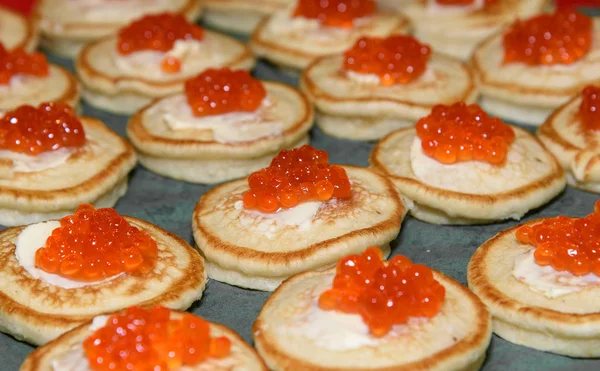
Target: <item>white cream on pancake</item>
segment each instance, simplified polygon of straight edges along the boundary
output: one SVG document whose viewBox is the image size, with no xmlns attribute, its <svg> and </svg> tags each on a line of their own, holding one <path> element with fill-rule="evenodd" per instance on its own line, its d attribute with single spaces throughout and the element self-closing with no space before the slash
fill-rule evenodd
<svg viewBox="0 0 600 371">
<path fill-rule="evenodd" d="M 0 160 L 10 160 L 12 163 L 12 172 L 37 172 L 63 165 L 77 149 L 73 148 L 60 148 L 56 150 L 44 152 L 34 156 L 7 150 L 0 150 Z"/>
<path fill-rule="evenodd" d="M 534 154 L 532 154 L 517 138 L 510 147 L 505 164 L 499 166 L 480 161 L 458 162 L 454 164 L 446 165 L 426 155 L 423 151 L 420 138 L 416 136 L 412 143 L 410 157 L 411 167 L 417 179 L 428 185 L 443 189 L 470 194 L 495 194 L 522 187 L 542 178 L 552 172 L 552 164 L 539 160 Z"/>
<path fill-rule="evenodd" d="M 42 280 L 48 284 L 66 289 L 71 289 L 83 287 L 110 281 L 121 275 L 119 274 L 106 279 L 90 282 L 83 282 L 68 279 L 58 275 L 49 273 L 36 267 L 35 262 L 35 258 L 37 250 L 45 246 L 47 238 L 51 236 L 54 229 L 60 227 L 60 221 L 49 221 L 30 225 L 25 228 L 18 236 L 15 245 L 15 255 L 18 262 L 32 277 Z"/>
<path fill-rule="evenodd" d="M 476 0 L 471 4 L 465 6 L 457 5 L 443 5 L 439 4 L 436 0 L 428 0 L 426 8 L 427 13 L 434 15 L 446 15 L 461 14 L 470 13 L 479 10 L 483 8 L 485 4 L 484 0 Z"/>
<path fill-rule="evenodd" d="M 281 135 L 285 126 L 283 122 L 265 120 L 268 111 L 272 106 L 272 102 L 266 97 L 258 109 L 252 112 L 237 112 L 199 117 L 194 116 L 185 95 L 177 95 L 160 101 L 153 106 L 147 114 L 161 116 L 168 128 L 174 131 L 189 130 L 212 130 L 214 140 L 220 143 L 231 143 L 249 141 L 267 137 Z"/>
<path fill-rule="evenodd" d="M 526 285 L 533 291 L 541 293 L 548 298 L 554 298 L 575 292 L 581 291 L 587 287 L 600 285 L 600 277 L 592 273 L 581 276 L 576 276 L 567 271 L 557 271 L 551 265 L 541 266 L 536 263 L 534 256 L 535 248 L 518 256 L 515 261 L 512 273 L 515 278 Z"/>
<path fill-rule="evenodd" d="M 244 209 L 243 202 L 239 201 L 234 204 L 235 209 L 244 210 L 240 215 L 240 223 L 243 225 L 249 225 L 254 224 L 257 230 L 264 232 L 268 238 L 272 238 L 277 230 L 285 226 L 296 226 L 301 231 L 306 231 L 313 225 L 314 218 L 318 211 L 326 202 L 314 201 L 301 203 L 293 208 L 285 209 L 281 209 L 273 213 L 265 213 L 255 210 Z M 327 202 L 335 202 L 335 199 Z"/>
</svg>

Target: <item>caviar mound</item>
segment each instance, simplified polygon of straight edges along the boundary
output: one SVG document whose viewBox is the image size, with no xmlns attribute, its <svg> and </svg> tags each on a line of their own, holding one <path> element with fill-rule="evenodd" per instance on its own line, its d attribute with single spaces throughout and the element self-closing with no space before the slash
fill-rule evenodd
<svg viewBox="0 0 600 371">
<path fill-rule="evenodd" d="M 386 335 L 394 325 L 400 325 L 405 323 L 412 317 L 433 317 L 439 313 L 445 298 L 445 288 L 435 280 L 432 270 L 424 265 L 414 264 L 406 257 L 400 255 L 396 256 L 386 263 L 382 259 L 382 252 L 376 247 L 369 247 L 360 255 L 351 255 L 343 258 L 338 262 L 332 288 L 322 293 L 318 301 L 320 308 L 324 310 L 333 310 L 350 314 L 359 314 L 368 326 L 372 335 L 379 337 Z"/>
<path fill-rule="evenodd" d="M 123 273 L 135 275 L 142 275 L 151 271 L 155 265 L 158 252 L 157 244 L 150 235 L 129 224 L 126 219 L 118 214 L 114 209 L 108 208 L 95 209 L 92 205 L 83 204 L 78 207 L 74 215 L 63 217 L 60 221 L 61 226 L 53 230 L 52 234 L 46 241 L 45 247 L 38 249 L 35 258 L 36 267 L 50 273 L 56 274 L 72 280 L 87 282 L 102 280 Z"/>
<path fill-rule="evenodd" d="M 201 318 L 188 313 L 183 313 L 181 318 L 175 319 L 171 318 L 171 311 L 167 308 L 159 306 L 147 310 L 136 307 L 130 307 L 124 313 L 111 315 L 105 326 L 97 330 L 83 341 L 83 347 L 91 369 L 95 371 L 131 370 L 141 371 L 174 370 L 184 366 L 193 366 L 199 364 L 209 358 L 223 358 L 229 355 L 232 342 L 226 337 L 211 338 L 209 323 Z"/>
<path fill-rule="evenodd" d="M 81 123 L 70 106 L 60 103 L 43 103 L 36 107 L 24 105 L 7 112 L 0 119 L 0 149 L 2 149 L 34 156 L 44 152 L 53 151 L 65 147 L 82 147 L 85 143 L 85 133 Z"/>
<path fill-rule="evenodd" d="M 498 165 L 504 163 L 510 146 L 515 139 L 515 133 L 511 127 L 503 123 L 500 119 L 490 117 L 476 104 L 467 104 L 460 102 L 449 106 L 445 105 L 438 105 L 433 108 L 431 114 L 419 120 L 416 125 L 416 132 L 422 143 L 422 148 L 425 154 L 444 164 L 453 164 L 459 162 L 476 160 Z"/>
<path fill-rule="evenodd" d="M 583 218 L 573 218 L 561 216 L 545 219 L 540 223 L 533 226 L 524 225 L 516 230 L 516 237 L 519 242 L 535 246 L 534 257 L 537 264 L 543 266 L 551 265 L 556 271 L 567 271 L 576 276 L 580 276 L 592 273 L 600 277 L 600 201 L 596 201 L 593 213 Z"/>
<path fill-rule="evenodd" d="M 596 86 L 587 86 L 582 93 L 582 101 L 579 107 L 578 114 L 581 126 L 584 132 L 593 131 L 600 131 L 600 87 Z"/>
<path fill-rule="evenodd" d="M 246 209 L 254 209 L 267 213 L 272 213 L 282 209 L 294 207 L 301 203 L 311 201 L 327 201 L 333 198 L 345 199 L 351 197 L 351 185 L 346 172 L 342 167 L 328 164 L 328 153 L 322 150 L 317 150 L 308 144 L 291 150 L 282 150 L 272 161 L 269 167 L 265 168 L 251 174 L 248 179 L 249 190 L 243 195 L 243 204 Z"/>
<path fill-rule="evenodd" d="M 25 75 L 39 77 L 45 77 L 49 75 L 49 65 L 46 56 L 39 52 L 34 52 L 30 54 L 20 48 L 9 51 L 0 42 L 0 84 L 4 85 L 9 83 L 12 77 L 19 75 Z"/>
<path fill-rule="evenodd" d="M 520 62 L 529 65 L 541 65 L 570 64 L 584 57 L 591 48 L 593 23 L 591 18 L 573 9 L 558 9 L 555 13 L 539 15 L 524 21 L 517 20 L 508 30 L 503 37 L 504 55 L 504 63 Z"/>
<path fill-rule="evenodd" d="M 260 81 L 252 77 L 248 71 L 244 70 L 232 70 L 228 68 L 222 68 L 220 69 L 208 69 L 197 76 L 186 81 L 185 84 L 185 92 L 188 104 L 191 108 L 194 115 L 199 117 L 203 116 L 224 114 L 232 112 L 252 112 L 260 107 L 266 95 L 266 90 Z"/>
<path fill-rule="evenodd" d="M 326 1 L 316 0 L 299 0 L 293 13 L 293 17 L 300 17 L 318 20 L 320 24 L 327 26 L 343 28 L 352 28 L 355 19 L 368 16 L 375 13 L 377 6 L 375 0 L 330 0 Z"/>
<path fill-rule="evenodd" d="M 344 53 L 344 70 L 365 74 L 374 74 L 380 77 L 381 84 L 388 86 L 395 84 L 407 84 L 420 77 L 426 70 L 431 51 L 429 46 L 422 44 L 412 36 L 400 35 L 394 35 L 387 38 L 372 38 L 364 37 L 358 40 L 355 45 Z"/>
<path fill-rule="evenodd" d="M 152 50 L 164 52 L 171 50 L 177 40 L 202 40 L 204 35 L 203 29 L 199 26 L 189 23 L 182 14 L 163 13 L 161 14 L 147 15 L 133 22 L 119 31 L 118 36 L 117 48 L 119 53 L 125 55 L 144 50 Z"/>
</svg>

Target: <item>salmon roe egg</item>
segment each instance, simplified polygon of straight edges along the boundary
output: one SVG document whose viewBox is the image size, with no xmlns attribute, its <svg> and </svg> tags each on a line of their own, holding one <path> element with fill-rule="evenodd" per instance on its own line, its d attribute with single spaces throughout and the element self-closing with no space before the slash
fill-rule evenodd
<svg viewBox="0 0 600 371">
<path fill-rule="evenodd" d="M 244 70 L 232 70 L 228 68 L 222 68 L 220 69 L 208 69 L 197 76 L 185 82 L 185 92 L 188 104 L 191 108 L 194 115 L 199 116 L 218 115 L 233 112 L 252 112 L 260 107 L 266 95 L 266 90 L 262 82 L 252 77 L 248 71 Z"/>
<path fill-rule="evenodd" d="M 130 307 L 123 313 L 110 316 L 105 326 L 95 331 L 83 341 L 83 348 L 91 369 L 97 371 L 131 370 L 142 371 L 161 371 L 178 369 L 184 366 L 192 366 L 197 365 L 210 358 L 225 358 L 230 354 L 231 346 L 231 340 L 225 336 L 217 337 L 211 337 L 209 323 L 203 319 L 188 313 L 181 313 L 179 318 L 172 318 L 169 308 L 158 306 L 148 310 L 137 307 Z"/>
<path fill-rule="evenodd" d="M 433 317 L 439 313 L 445 298 L 445 288 L 434 278 L 432 270 L 424 265 L 414 264 L 406 257 L 399 255 L 394 257 L 386 263 L 382 259 L 382 251 L 376 247 L 369 247 L 360 255 L 350 255 L 338 261 L 332 288 L 322 293 L 318 301 L 320 308 L 324 310 L 333 310 L 349 314 L 359 314 L 368 326 L 372 335 L 379 337 L 386 335 L 394 325 L 398 325 L 406 323 L 410 317 Z"/>
<path fill-rule="evenodd" d="M 518 228 L 516 232 L 516 237 L 519 242 L 535 246 L 534 257 L 537 264 L 543 266 L 551 265 L 556 271 L 567 271 L 577 276 L 581 276 L 592 273 L 600 277 L 600 201 L 596 201 L 593 213 L 583 218 L 574 218 L 563 216 L 544 219 L 541 223 L 533 225 L 525 225 Z"/>
<path fill-rule="evenodd" d="M 524 21 L 518 20 L 509 28 L 503 39 L 504 51 L 504 63 L 520 62 L 529 65 L 539 65 L 570 64 L 584 57 L 591 48 L 592 38 L 593 22 L 591 18 L 575 10 L 568 9 L 558 9 L 555 13 L 539 15 Z"/>
<path fill-rule="evenodd" d="M 65 147 L 82 147 L 85 143 L 85 133 L 82 125 L 70 106 L 59 103 L 42 103 L 37 108 L 27 105 L 21 106 L 11 111 L 7 111 L 0 119 L 0 149 L 2 149 L 34 156 L 44 152 L 53 151 Z"/>
<path fill-rule="evenodd" d="M 344 70 L 365 74 L 374 74 L 380 77 L 381 83 L 387 86 L 395 84 L 406 84 L 418 78 L 425 72 L 431 52 L 429 46 L 422 44 L 412 36 L 400 35 L 394 35 L 387 38 L 374 38 L 364 37 L 358 40 L 355 45 L 344 53 Z"/>
<path fill-rule="evenodd" d="M 425 154 L 444 164 L 452 164 L 457 162 L 477 160 L 497 165 L 502 164 L 505 160 L 510 146 L 515 138 L 515 133 L 511 127 L 503 123 L 500 119 L 490 117 L 476 104 L 467 104 L 460 102 L 450 106 L 444 105 L 438 105 L 434 107 L 430 115 L 420 119 L 417 123 L 416 130 L 418 136 L 422 142 L 422 148 Z"/>
<path fill-rule="evenodd" d="M 579 107 L 578 115 L 579 115 L 581 126 L 584 131 L 600 131 L 600 87 L 596 86 L 587 86 L 582 93 L 582 101 Z"/>
<path fill-rule="evenodd" d="M 0 84 L 8 84 L 13 76 L 18 75 L 26 75 L 38 77 L 46 77 L 49 73 L 49 65 L 44 54 L 36 52 L 29 54 L 20 48 L 9 51 L 0 43 Z"/>
<path fill-rule="evenodd" d="M 290 150 L 282 150 L 272 161 L 269 167 L 260 170 L 251 174 L 248 179 L 249 190 L 243 195 L 243 204 L 246 209 L 254 209 L 267 213 L 272 213 L 282 208 L 291 208 L 301 203 L 311 201 L 327 201 L 333 198 L 346 199 L 351 197 L 351 185 L 345 170 L 339 166 L 328 164 L 328 153 L 322 150 L 317 150 L 307 144 L 302 147 Z"/>
<path fill-rule="evenodd" d="M 329 0 L 325 1 L 319 0 L 298 0 L 297 5 L 293 13 L 293 17 L 300 17 L 318 20 L 320 24 L 327 26 L 345 28 L 351 28 L 355 19 L 368 16 L 375 13 L 377 6 L 375 0 Z"/>
<path fill-rule="evenodd" d="M 60 227 L 54 229 L 51 235 L 47 238 L 45 246 L 36 251 L 35 260 L 36 267 L 49 273 L 56 274 L 75 281 L 90 282 L 112 277 L 121 273 L 126 273 L 134 275 L 142 275 L 151 271 L 155 265 L 158 252 L 157 244 L 150 235 L 129 224 L 127 220 L 118 214 L 114 209 L 108 208 L 95 209 L 92 205 L 83 204 L 78 207 L 74 215 L 63 217 L 60 221 Z"/>
</svg>

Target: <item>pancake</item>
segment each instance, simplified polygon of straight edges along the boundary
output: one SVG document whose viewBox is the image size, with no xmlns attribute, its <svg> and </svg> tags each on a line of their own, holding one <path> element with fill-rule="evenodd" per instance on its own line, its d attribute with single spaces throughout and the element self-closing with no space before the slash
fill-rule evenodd
<svg viewBox="0 0 600 371">
<path fill-rule="evenodd" d="M 379 0 L 378 4 L 378 8 L 383 10 L 390 11 L 396 11 L 403 12 L 408 5 L 417 0 Z"/>
<path fill-rule="evenodd" d="M 600 193 L 600 135 L 596 132 L 584 133 L 579 127 L 580 122 L 578 116 L 579 107 L 581 103 L 581 93 L 555 111 L 538 130 L 537 135 L 544 144 L 556 157 L 567 173 L 567 183 L 574 187 L 591 192 Z"/>
<path fill-rule="evenodd" d="M 233 69 L 251 69 L 255 65 L 255 60 L 249 48 L 241 42 L 231 37 L 205 30 L 203 39 L 200 43 L 200 49 L 186 56 L 182 63 L 182 71 L 174 74 L 166 74 L 161 71 L 159 62 L 149 64 L 142 68 L 133 68 L 128 71 L 124 71 L 115 64 L 116 59 L 121 57 L 116 50 L 117 38 L 112 36 L 92 43 L 86 46 L 79 55 L 75 63 L 75 68 L 83 88 L 82 94 L 84 99 L 95 107 L 115 113 L 132 114 L 148 104 L 154 99 L 182 92 L 185 80 L 209 68 L 229 67 Z"/>
<path fill-rule="evenodd" d="M 434 50 L 465 60 L 469 59 L 473 51 L 480 42 L 501 29 L 508 24 L 517 19 L 527 18 L 541 12 L 549 2 L 548 0 L 500 0 L 495 3 L 484 8 L 467 10 L 452 6 L 435 5 L 434 0 L 415 0 L 401 9 L 410 19 L 415 26 L 415 37 L 431 45 Z M 479 0 L 475 0 L 475 4 L 483 2 Z"/>
<path fill-rule="evenodd" d="M 411 83 L 383 86 L 378 82 L 362 81 L 343 72 L 344 56 L 323 57 L 316 60 L 303 71 L 300 82 L 302 88 L 315 104 L 317 111 L 317 124 L 329 136 L 359 140 L 370 140 L 379 139 L 394 130 L 404 127 L 413 126 L 418 119 L 427 115 L 435 104 L 450 104 L 461 101 L 472 103 L 477 97 L 477 90 L 473 74 L 469 67 L 456 59 L 439 54 L 433 53 L 428 63 L 428 70 L 419 78 Z M 366 79 L 373 76 L 361 74 Z"/>
<path fill-rule="evenodd" d="M 378 13 L 372 16 L 356 20 L 354 26 L 350 30 L 331 27 L 321 27 L 317 21 L 303 18 L 292 18 L 293 6 L 286 10 L 277 12 L 270 17 L 262 20 L 252 35 L 250 41 L 250 45 L 255 54 L 279 66 L 299 70 L 303 69 L 318 57 L 337 54 L 351 47 L 361 36 L 384 37 L 396 33 L 406 33 L 410 28 L 410 23 L 407 18 L 399 14 L 387 13 Z"/>
<path fill-rule="evenodd" d="M 173 96 L 156 101 L 136 114 L 130 119 L 127 129 L 128 136 L 136 149 L 141 164 L 150 170 L 164 176 L 193 183 L 218 183 L 246 176 L 253 172 L 269 165 L 272 159 L 281 149 L 295 147 L 308 143 L 308 133 L 313 123 L 313 114 L 312 107 L 304 95 L 290 86 L 273 82 L 263 82 L 267 92 L 266 103 L 255 113 L 233 113 L 215 116 L 210 123 L 211 115 L 199 120 L 193 116 L 183 94 Z M 178 129 L 171 127 L 180 120 L 189 125 Z M 201 127 L 193 127 L 194 122 Z"/>
<path fill-rule="evenodd" d="M 580 60 L 568 65 L 530 66 L 520 63 L 503 64 L 504 50 L 502 43 L 502 34 L 496 34 L 482 42 L 475 51 L 472 57 L 471 62 L 477 77 L 481 94 L 481 106 L 489 113 L 516 122 L 537 126 L 541 125 L 554 110 L 565 103 L 582 90 L 584 86 L 600 79 L 600 19 L 593 19 L 593 38 L 591 50 Z"/>
<path fill-rule="evenodd" d="M 203 259 L 182 239 L 150 223 L 131 217 L 125 217 L 129 223 L 146 232 L 157 242 L 159 252 L 154 270 L 144 276 L 121 275 L 107 281 L 86 286 L 68 289 L 50 284 L 43 280 L 34 278 L 20 265 L 15 256 L 15 242 L 20 233 L 25 227 L 10 228 L 0 232 L 0 253 L 5 258 L 0 261 L 0 330 L 13 336 L 18 339 L 37 345 L 44 344 L 99 315 L 111 313 L 135 305 L 145 307 L 151 307 L 159 304 L 174 309 L 186 309 L 195 301 L 201 297 L 206 281 L 206 275 Z"/>
<path fill-rule="evenodd" d="M 420 141 L 416 140 L 415 128 L 400 129 L 383 138 L 375 147 L 370 156 L 371 165 L 385 174 L 393 181 L 413 216 L 418 219 L 435 224 L 483 224 L 505 219 L 519 219 L 527 212 L 548 202 L 563 190 L 566 183 L 564 171 L 552 154 L 544 148 L 537 138 L 526 131 L 517 127 L 513 127 L 516 137 L 515 141 L 510 148 L 505 165 L 498 167 L 483 162 L 473 161 L 444 165 L 422 153 Z"/>
<path fill-rule="evenodd" d="M 283 283 L 266 302 L 253 326 L 255 346 L 269 368 L 276 371 L 291 370 L 311 370 L 395 371 L 424 370 L 431 371 L 478 370 L 483 363 L 491 337 L 491 323 L 490 316 L 484 305 L 466 288 L 447 276 L 434 271 L 434 277 L 446 289 L 446 299 L 439 314 L 425 322 L 411 321 L 405 325 L 395 326 L 390 333 L 379 339 L 361 333 L 354 343 L 350 342 L 358 327 L 350 325 L 363 320 L 358 315 L 341 315 L 348 319 L 336 319 L 337 314 L 320 310 L 315 302 L 319 294 L 331 286 L 335 271 L 331 269 L 323 272 L 308 272 L 297 275 Z M 347 327 L 347 331 L 335 330 L 339 327 Z"/>
<path fill-rule="evenodd" d="M 22 14 L 8 8 L 0 6 L 0 41 L 7 49 L 22 48 L 28 52 L 33 52 L 37 47 L 39 40 L 39 33 L 37 21 L 33 16 L 30 20 Z"/>
<path fill-rule="evenodd" d="M 124 2 L 120 1 L 89 0 L 82 2 L 75 2 L 68 0 L 40 0 L 35 12 L 40 21 L 40 27 L 42 35 L 42 46 L 54 54 L 67 58 L 74 58 L 86 44 L 112 34 L 133 20 L 152 13 L 171 12 L 182 14 L 192 23 L 201 15 L 201 0 L 137 0 Z"/>
<path fill-rule="evenodd" d="M 294 0 L 204 0 L 203 3 L 204 10 L 202 19 L 204 23 L 216 29 L 239 34 L 251 34 L 263 17 L 268 16 L 279 10 L 285 9 Z"/>
<path fill-rule="evenodd" d="M 67 70 L 57 65 L 50 64 L 49 69 L 49 75 L 45 77 L 25 76 L 18 76 L 12 79 L 10 83 L 5 85 L 0 85 L 0 111 L 6 111 L 14 109 L 22 105 L 28 105 L 37 106 L 41 103 L 50 102 L 64 103 L 73 107 L 77 107 L 79 100 L 79 86 L 76 78 Z"/>
<path fill-rule="evenodd" d="M 136 162 L 134 150 L 127 141 L 110 130 L 99 120 L 88 117 L 80 117 L 86 136 L 86 145 L 58 160 L 56 166 L 37 171 L 24 165 L 15 171 L 12 170 L 19 162 L 0 154 L 0 207 L 0 225 L 9 226 L 22 225 L 49 219 L 56 219 L 71 213 L 82 203 L 89 203 L 99 207 L 112 207 L 127 190 L 127 174 L 134 168 Z"/>
<path fill-rule="evenodd" d="M 68 359 L 89 367 L 87 360 L 84 355 L 82 345 L 84 339 L 92 334 L 95 327 L 92 322 L 87 322 L 47 344 L 37 349 L 26 358 L 20 369 L 22 371 L 41 371 L 50 369 L 56 360 Z M 188 371 L 224 370 L 237 371 L 267 371 L 266 367 L 254 349 L 249 345 L 234 331 L 224 326 L 209 322 L 211 337 L 227 337 L 231 342 L 230 355 L 222 359 L 209 359 L 194 367 L 188 366 L 184 369 Z M 181 316 L 181 312 L 171 311 L 171 318 L 177 318 Z M 97 317 L 96 321 L 100 321 L 104 317 Z M 79 371 L 85 371 L 90 369 L 85 368 Z"/>
<path fill-rule="evenodd" d="M 359 253 L 373 245 L 380 247 L 387 257 L 390 251 L 389 244 L 399 232 L 405 209 L 389 180 L 368 169 L 343 165 L 352 183 L 352 198 L 348 200 L 333 199 L 324 203 L 303 203 L 288 211 L 287 217 L 280 216 L 279 222 L 272 214 L 263 214 L 243 208 L 242 194 L 249 189 L 246 178 L 217 186 L 202 196 L 193 213 L 192 228 L 197 247 L 206 260 L 209 277 L 219 281 L 242 287 L 266 291 L 272 291 L 284 280 L 290 276 L 308 270 L 333 266 L 339 258 L 354 253 Z"/>
<path fill-rule="evenodd" d="M 493 317 L 493 331 L 499 336 L 513 343 L 541 350 L 574 357 L 600 357 L 600 314 L 597 307 L 600 302 L 600 290 L 597 285 L 550 299 L 542 293 L 534 291 L 513 276 L 512 272 L 515 261 L 518 257 L 532 250 L 533 246 L 519 243 L 514 235 L 518 226 L 501 232 L 483 244 L 472 257 L 468 267 L 467 276 L 470 289 L 486 304 Z M 525 224 L 532 225 L 541 221 L 535 220 Z"/>
</svg>

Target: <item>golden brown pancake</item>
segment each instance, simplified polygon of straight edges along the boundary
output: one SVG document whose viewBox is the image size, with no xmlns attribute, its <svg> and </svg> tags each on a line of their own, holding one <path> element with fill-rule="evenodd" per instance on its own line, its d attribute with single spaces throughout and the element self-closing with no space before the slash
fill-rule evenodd
<svg viewBox="0 0 600 371">
<path fill-rule="evenodd" d="M 30 20 L 22 14 L 8 8 L 0 6 L 0 41 L 4 46 L 7 49 L 23 48 L 25 51 L 30 52 L 34 51 L 37 47 L 39 39 L 38 23 L 36 18 L 32 16 Z"/>
<path fill-rule="evenodd" d="M 447 276 L 434 271 L 434 277 L 446 290 L 446 299 L 439 314 L 425 322 L 411 321 L 405 325 L 394 327 L 391 333 L 379 339 L 368 336 L 369 343 L 342 347 L 338 344 L 329 344 L 310 327 L 318 325 L 317 316 L 320 310 L 316 301 L 320 293 L 330 287 L 335 273 L 335 269 L 301 273 L 284 282 L 269 298 L 263 307 L 253 327 L 255 346 L 269 368 L 274 371 L 295 370 L 326 371 L 340 370 L 365 371 L 409 371 L 416 370 L 431 371 L 478 370 L 484 362 L 486 350 L 491 340 L 491 321 L 489 313 L 479 299 L 466 288 Z M 330 342 L 346 342 L 345 338 L 335 334 L 335 327 L 328 324 L 326 334 Z M 335 314 L 327 314 L 327 322 L 333 322 Z M 348 324 L 349 320 L 340 321 L 341 326 Z"/>
<path fill-rule="evenodd" d="M 12 335 L 16 338 L 37 345 L 46 343 L 99 315 L 111 313 L 133 305 L 145 307 L 151 307 L 159 304 L 174 309 L 186 309 L 202 296 L 206 281 L 206 273 L 203 260 L 192 247 L 178 237 L 150 223 L 131 217 L 126 217 L 128 222 L 149 234 L 157 243 L 159 252 L 154 270 L 142 277 L 122 275 L 111 280 L 93 285 L 69 289 L 52 285 L 43 280 L 33 278 L 19 263 L 15 256 L 15 241 L 24 227 L 11 228 L 0 232 L 0 283 L 0 330 Z"/>
<path fill-rule="evenodd" d="M 600 301 L 600 289 L 596 285 L 558 297 L 550 298 L 539 292 L 531 290 L 528 285 L 516 279 L 512 272 L 515 261 L 519 256 L 533 250 L 533 246 L 520 243 L 515 236 L 517 226 L 501 232 L 483 244 L 475 253 L 469 263 L 467 274 L 469 287 L 484 303 L 492 314 L 493 322 L 493 331 L 499 336 L 510 342 L 540 350 L 575 357 L 589 358 L 600 356 L 600 313 L 597 306 Z M 525 225 L 538 224 L 542 220 L 533 220 Z"/>
<path fill-rule="evenodd" d="M 361 252 L 370 246 L 378 246 L 389 256 L 389 243 L 397 236 L 406 210 L 390 181 L 372 170 L 350 166 L 343 166 L 352 182 L 352 198 L 347 200 L 333 199 L 320 205 L 308 219 L 298 223 L 272 219 L 273 215 L 261 215 L 254 211 L 243 209 L 242 195 L 249 189 L 247 179 L 230 182 L 214 188 L 202 196 L 194 210 L 192 225 L 195 240 L 198 248 L 206 259 L 209 277 L 233 285 L 271 292 L 284 280 L 290 276 L 308 270 L 333 266 L 341 256 Z M 310 205 L 306 203 L 293 208 L 295 213 Z"/>
<path fill-rule="evenodd" d="M 205 23 L 214 28 L 229 32 L 244 34 L 248 34 L 252 33 L 260 21 L 265 17 L 270 15 L 279 10 L 285 9 L 294 0 L 203 0 L 204 11 L 202 18 Z"/>
</svg>

